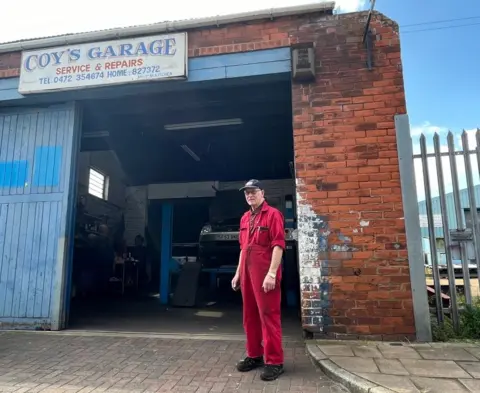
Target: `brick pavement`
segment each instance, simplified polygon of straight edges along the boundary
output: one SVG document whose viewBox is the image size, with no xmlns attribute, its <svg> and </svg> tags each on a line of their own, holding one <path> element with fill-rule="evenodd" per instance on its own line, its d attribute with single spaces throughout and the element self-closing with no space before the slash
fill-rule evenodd
<svg viewBox="0 0 480 393">
<path fill-rule="evenodd" d="M 265 392 L 339 393 L 347 390 L 330 380 L 316 368 L 306 354 L 303 341 L 290 341 L 285 343 L 286 359 L 286 373 L 277 381 L 266 383 L 259 380 L 259 372 L 240 374 L 234 368 L 235 362 L 245 354 L 243 341 L 171 339 L 120 335 L 71 335 L 53 333 L 0 332 L 0 392 L 56 392 L 84 393 L 103 392 L 116 393 L 191 392 L 201 393 L 212 392 Z"/>
</svg>

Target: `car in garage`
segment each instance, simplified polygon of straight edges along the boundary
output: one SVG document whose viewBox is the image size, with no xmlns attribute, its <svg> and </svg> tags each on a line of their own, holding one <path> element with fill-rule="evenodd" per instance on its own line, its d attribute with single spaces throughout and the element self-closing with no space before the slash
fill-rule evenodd
<svg viewBox="0 0 480 393">
<path fill-rule="evenodd" d="M 209 221 L 205 224 L 201 230 L 199 238 L 199 259 L 202 263 L 203 267 L 211 267 L 215 268 L 221 265 L 237 265 L 240 249 L 238 241 L 240 220 L 243 214 L 248 208 L 243 195 L 237 190 L 226 190 L 224 191 L 218 191 L 210 206 L 209 215 Z"/>
<path fill-rule="evenodd" d="M 210 206 L 209 221 L 205 224 L 201 230 L 199 238 L 199 259 L 202 263 L 203 267 L 212 268 L 227 265 L 237 265 L 240 251 L 239 240 L 239 230 L 240 220 L 243 214 L 248 210 L 248 206 L 245 201 L 244 195 L 236 190 L 226 190 L 224 191 L 218 191 Z M 286 230 L 287 252 L 292 249 L 292 244 L 294 241 L 294 231 L 288 227 Z M 280 204 L 280 198 L 275 198 L 271 200 L 267 198 L 268 203 L 282 211 Z"/>
</svg>

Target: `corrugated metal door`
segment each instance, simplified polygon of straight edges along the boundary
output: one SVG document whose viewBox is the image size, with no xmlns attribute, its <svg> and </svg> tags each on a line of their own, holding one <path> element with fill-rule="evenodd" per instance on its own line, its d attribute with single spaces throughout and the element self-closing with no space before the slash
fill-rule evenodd
<svg viewBox="0 0 480 393">
<path fill-rule="evenodd" d="M 74 171 L 79 131 L 77 125 L 80 114 L 74 103 L 60 107 L 0 112 L 0 325 L 7 327 L 60 329 L 64 326 L 64 304 L 69 242 L 65 241 L 70 233 L 73 204 L 74 178 Z"/>
</svg>

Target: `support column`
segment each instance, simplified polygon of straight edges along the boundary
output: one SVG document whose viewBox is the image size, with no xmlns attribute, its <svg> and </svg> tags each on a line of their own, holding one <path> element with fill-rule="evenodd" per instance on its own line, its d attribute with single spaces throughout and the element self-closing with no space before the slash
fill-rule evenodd
<svg viewBox="0 0 480 393">
<path fill-rule="evenodd" d="M 161 248 L 160 271 L 160 303 L 165 305 L 169 303 L 170 283 L 170 265 L 171 257 L 172 239 L 173 205 L 169 203 L 162 204 L 161 233 Z"/>
<path fill-rule="evenodd" d="M 419 212 L 415 176 L 412 141 L 410 133 L 410 126 L 408 114 L 395 115 L 395 124 L 402 197 L 408 255 L 409 268 L 413 303 L 413 307 L 417 340 L 421 342 L 428 342 L 432 340 L 431 322 L 427 295 L 421 231 L 419 220 Z"/>
</svg>

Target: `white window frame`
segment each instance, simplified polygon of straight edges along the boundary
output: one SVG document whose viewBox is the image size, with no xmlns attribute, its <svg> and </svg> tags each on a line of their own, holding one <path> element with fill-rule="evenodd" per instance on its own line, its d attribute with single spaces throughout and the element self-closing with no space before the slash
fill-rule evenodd
<svg viewBox="0 0 480 393">
<path fill-rule="evenodd" d="M 103 172 L 94 167 L 90 167 L 88 176 L 88 193 L 91 195 L 100 199 L 106 200 L 108 199 L 109 177 Z M 92 178 L 92 174 L 102 180 L 104 184 L 92 186 L 91 182 Z"/>
</svg>

